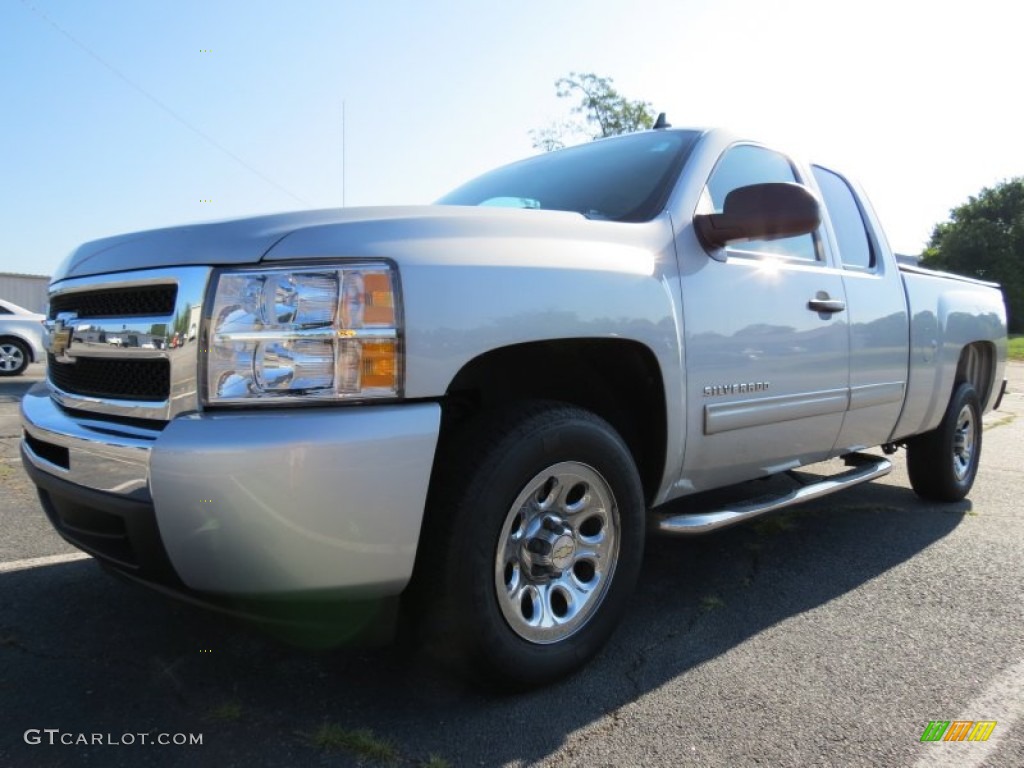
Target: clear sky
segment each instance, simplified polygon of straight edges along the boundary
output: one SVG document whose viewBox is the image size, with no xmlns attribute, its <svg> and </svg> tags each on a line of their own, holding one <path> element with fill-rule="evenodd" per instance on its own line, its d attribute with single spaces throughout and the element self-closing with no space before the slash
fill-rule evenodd
<svg viewBox="0 0 1024 768">
<path fill-rule="evenodd" d="M 573 70 L 611 76 L 624 96 L 649 100 L 676 125 L 723 125 L 836 167 L 859 179 L 870 195 L 896 251 L 916 254 L 950 209 L 984 187 L 1024 173 L 1023 5 L 1013 0 L 927 1 L 907 0 L 587 0 L 462 0 L 0 0 L 0 270 L 48 275 L 71 249 L 85 240 L 133 230 L 278 211 L 339 206 L 352 205 L 427 203 L 479 172 L 533 153 L 528 130 L 566 116 L 569 104 L 556 98 L 553 81 Z"/>
</svg>

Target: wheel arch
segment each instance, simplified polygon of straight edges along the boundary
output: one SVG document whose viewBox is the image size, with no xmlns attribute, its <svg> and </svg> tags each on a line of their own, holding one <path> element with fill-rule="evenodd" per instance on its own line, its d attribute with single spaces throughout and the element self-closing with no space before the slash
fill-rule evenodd
<svg viewBox="0 0 1024 768">
<path fill-rule="evenodd" d="M 979 401 L 984 412 L 995 389 L 995 379 L 997 352 L 995 344 L 988 341 L 977 341 L 965 345 L 960 352 L 954 381 L 950 396 L 954 393 L 959 385 L 964 382 L 971 383 L 978 395 Z"/>
<path fill-rule="evenodd" d="M 0 343 L 7 341 L 17 341 L 24 347 L 30 363 L 40 362 L 36 358 L 33 345 L 28 339 L 9 332 L 5 333 L 0 333 Z"/>
<path fill-rule="evenodd" d="M 609 422 L 623 438 L 632 454 L 640 475 L 647 505 L 652 503 L 663 477 L 666 459 L 667 423 L 665 385 L 656 357 L 647 346 L 635 340 L 576 338 L 522 343 L 491 350 L 467 362 L 453 378 L 444 396 L 441 441 L 453 438 L 463 424 L 480 414 L 526 400 L 544 400 L 568 403 L 592 412 Z"/>
</svg>

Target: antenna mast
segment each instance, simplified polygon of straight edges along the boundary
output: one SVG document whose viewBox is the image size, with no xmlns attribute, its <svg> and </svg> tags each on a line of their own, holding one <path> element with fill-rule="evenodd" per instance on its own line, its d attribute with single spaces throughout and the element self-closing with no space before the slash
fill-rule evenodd
<svg viewBox="0 0 1024 768">
<path fill-rule="evenodd" d="M 346 204 L 346 188 L 345 183 L 346 167 L 345 144 L 345 106 L 346 108 L 345 101 L 343 98 L 342 107 L 342 207 L 344 208 Z"/>
</svg>

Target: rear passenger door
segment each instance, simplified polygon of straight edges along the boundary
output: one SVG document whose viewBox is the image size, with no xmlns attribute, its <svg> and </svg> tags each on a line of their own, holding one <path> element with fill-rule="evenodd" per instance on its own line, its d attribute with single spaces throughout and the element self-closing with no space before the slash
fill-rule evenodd
<svg viewBox="0 0 1024 768">
<path fill-rule="evenodd" d="M 842 308 L 845 297 L 842 272 L 830 263 L 821 228 L 812 234 L 769 241 L 740 242 L 718 253 L 686 253 L 681 278 L 687 390 L 687 436 L 681 486 L 689 490 L 700 490 L 773 473 L 829 457 L 839 434 L 848 399 L 848 334 L 845 311 L 817 311 L 821 300 L 830 300 Z M 725 196 L 734 188 L 762 182 L 807 182 L 785 155 L 755 144 L 736 144 L 725 150 L 709 176 L 696 213 L 721 212 Z"/>
<path fill-rule="evenodd" d="M 881 444 L 889 439 L 901 412 L 906 386 L 909 355 L 909 322 L 903 285 L 894 259 L 888 249 L 865 198 L 857 194 L 849 181 L 837 173 L 821 166 L 812 166 L 812 172 L 825 207 L 826 227 L 836 263 L 841 266 L 847 301 L 847 316 L 850 338 L 850 404 L 836 446 L 841 453 Z"/>
</svg>

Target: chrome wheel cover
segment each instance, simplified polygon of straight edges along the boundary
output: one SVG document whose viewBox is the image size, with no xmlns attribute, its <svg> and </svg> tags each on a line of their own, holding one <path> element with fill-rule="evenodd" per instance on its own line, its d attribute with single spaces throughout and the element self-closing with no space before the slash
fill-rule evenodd
<svg viewBox="0 0 1024 768">
<path fill-rule="evenodd" d="M 968 405 L 964 405 L 957 417 L 953 437 L 953 443 L 952 458 L 954 475 L 958 481 L 963 481 L 970 472 L 976 445 L 977 433 L 977 422 L 975 418 L 973 409 Z"/>
<path fill-rule="evenodd" d="M 529 481 L 511 506 L 502 528 L 496 550 L 494 572 L 496 594 L 503 617 L 514 632 L 527 641 L 538 644 L 557 643 L 576 633 L 594 617 L 610 586 L 619 554 L 620 532 L 619 511 L 609 484 L 596 470 L 579 462 L 562 462 L 549 467 Z"/>
</svg>

